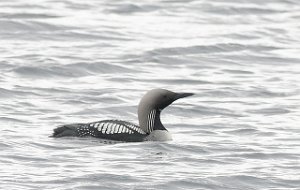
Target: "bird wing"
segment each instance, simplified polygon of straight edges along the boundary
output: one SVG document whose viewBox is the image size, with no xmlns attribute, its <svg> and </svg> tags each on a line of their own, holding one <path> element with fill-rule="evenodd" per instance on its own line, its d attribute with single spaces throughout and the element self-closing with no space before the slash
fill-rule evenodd
<svg viewBox="0 0 300 190">
<path fill-rule="evenodd" d="M 112 140 L 130 142 L 138 142 L 143 141 L 147 134 L 138 126 L 132 123 L 124 121 L 118 120 L 103 120 L 101 121 L 93 122 L 84 124 L 82 123 L 69 124 L 57 127 L 58 128 L 54 129 L 53 137 L 75 136 L 80 137 L 84 137 L 88 136 L 105 139 Z"/>
<path fill-rule="evenodd" d="M 86 124 L 89 128 L 91 127 L 95 129 L 99 132 L 103 134 L 142 134 L 142 135 L 146 134 L 140 127 L 132 123 L 124 121 L 118 120 L 101 120 L 103 121 L 99 121 Z"/>
</svg>

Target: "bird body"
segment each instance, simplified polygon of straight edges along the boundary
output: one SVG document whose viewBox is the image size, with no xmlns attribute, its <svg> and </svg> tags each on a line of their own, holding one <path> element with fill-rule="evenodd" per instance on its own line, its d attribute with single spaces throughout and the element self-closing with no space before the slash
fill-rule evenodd
<svg viewBox="0 0 300 190">
<path fill-rule="evenodd" d="M 58 127 L 54 130 L 53 137 L 60 137 L 71 136 L 84 137 L 89 136 L 104 139 L 112 140 L 129 142 L 152 141 L 165 141 L 172 140 L 171 135 L 161 122 L 160 118 L 160 114 L 162 110 L 176 100 L 182 98 L 193 95 L 192 93 L 177 93 L 173 92 L 163 89 L 153 89 L 146 93 L 141 100 L 138 107 L 138 112 L 139 126 L 135 124 L 126 121 L 116 120 L 104 120 L 95 122 L 87 123 L 81 123 L 69 124 Z"/>
</svg>

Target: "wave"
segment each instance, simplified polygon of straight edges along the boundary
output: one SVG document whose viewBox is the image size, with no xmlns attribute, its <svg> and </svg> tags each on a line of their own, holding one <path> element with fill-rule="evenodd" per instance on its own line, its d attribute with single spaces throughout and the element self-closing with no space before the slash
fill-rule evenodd
<svg viewBox="0 0 300 190">
<path fill-rule="evenodd" d="M 162 48 L 149 51 L 146 54 L 146 56 L 157 56 L 161 55 L 161 56 L 182 55 L 203 54 L 216 53 L 236 52 L 248 50 L 246 51 L 268 51 L 280 49 L 279 47 L 270 46 L 258 45 L 250 45 L 231 43 L 218 43 L 220 44 L 208 45 L 201 45 L 184 47 L 180 47 Z"/>
<path fill-rule="evenodd" d="M 97 74 L 109 74 L 116 73 L 119 75 L 123 73 L 133 73 L 136 71 L 134 70 L 120 65 L 116 65 L 100 62 L 96 62 L 94 63 L 78 63 L 65 65 L 55 66 L 48 66 L 44 67 L 38 66 L 21 66 L 13 69 L 12 72 L 13 72 L 19 75 L 36 78 L 35 77 L 43 78 L 54 77 L 69 77 L 74 78 L 72 77 L 78 78 L 76 77 L 91 76 Z"/>
</svg>

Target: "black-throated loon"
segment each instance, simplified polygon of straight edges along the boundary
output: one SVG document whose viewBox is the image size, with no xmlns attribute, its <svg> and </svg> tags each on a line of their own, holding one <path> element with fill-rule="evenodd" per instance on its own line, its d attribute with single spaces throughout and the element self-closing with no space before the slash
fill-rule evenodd
<svg viewBox="0 0 300 190">
<path fill-rule="evenodd" d="M 151 141 L 163 141 L 172 140 L 171 134 L 167 130 L 162 124 L 160 119 L 160 115 L 161 111 L 172 103 L 176 100 L 193 95 L 193 93 L 176 93 L 168 90 L 162 89 L 154 89 L 147 92 L 143 97 L 140 102 L 138 106 L 138 114 L 139 126 L 129 122 L 118 120 L 104 120 L 95 122 L 87 123 L 82 123 L 70 124 L 61 126 L 54 129 L 53 137 L 76 136 L 80 137 L 84 137 L 88 136 L 111 140 L 120 141 L 130 142 Z"/>
</svg>

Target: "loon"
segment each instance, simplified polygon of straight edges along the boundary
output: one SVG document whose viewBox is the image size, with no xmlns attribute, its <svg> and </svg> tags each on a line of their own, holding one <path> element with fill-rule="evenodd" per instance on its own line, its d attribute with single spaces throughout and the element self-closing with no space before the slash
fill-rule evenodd
<svg viewBox="0 0 300 190">
<path fill-rule="evenodd" d="M 176 93 L 168 90 L 162 89 L 152 89 L 145 94 L 140 101 L 138 108 L 138 114 L 139 126 L 135 124 L 129 122 L 118 120 L 105 120 L 88 123 L 81 123 L 69 124 L 57 127 L 54 132 L 52 137 L 63 137 L 68 136 L 85 137 L 89 136 L 98 138 L 116 141 L 130 142 L 153 141 L 167 141 L 172 140 L 171 135 L 161 122 L 160 117 L 162 110 L 168 106 L 176 100 L 193 95 L 193 93 Z"/>
</svg>

